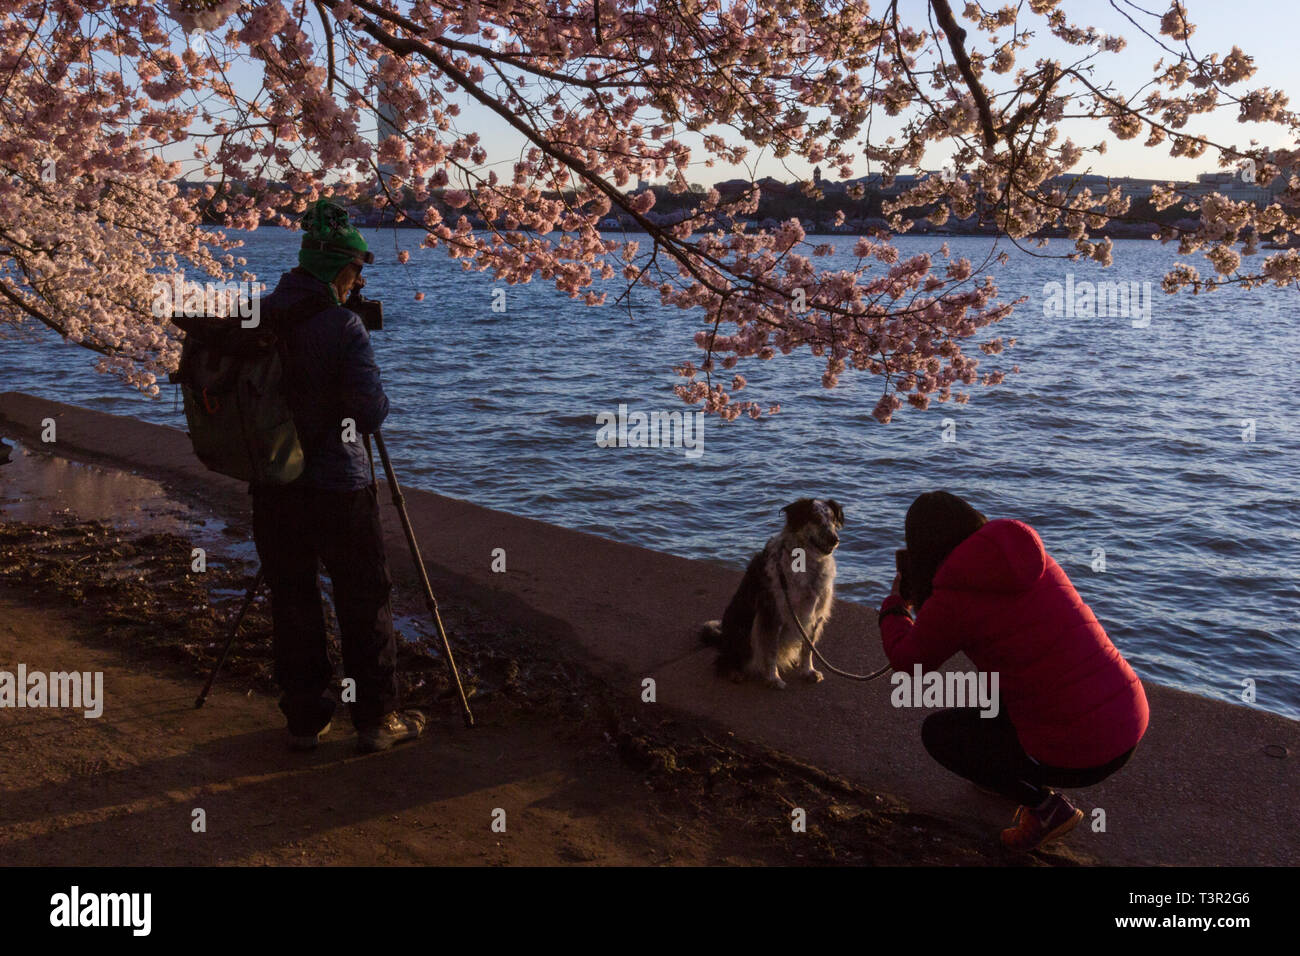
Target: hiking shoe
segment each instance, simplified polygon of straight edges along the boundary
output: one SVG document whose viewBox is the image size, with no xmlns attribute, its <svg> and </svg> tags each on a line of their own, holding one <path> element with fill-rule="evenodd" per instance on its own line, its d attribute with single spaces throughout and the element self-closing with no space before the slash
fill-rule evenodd
<svg viewBox="0 0 1300 956">
<path fill-rule="evenodd" d="M 321 738 L 329 732 L 332 726 L 332 722 L 327 722 L 320 730 L 313 734 L 305 735 L 290 735 L 290 749 L 301 752 L 312 751 L 316 749 Z"/>
<path fill-rule="evenodd" d="M 1084 813 L 1070 804 L 1068 800 L 1059 793 L 1053 792 L 1043 808 L 1037 809 L 1021 806 L 1017 808 L 1012 827 L 1001 831 L 1001 843 L 1009 849 L 1018 852 L 1029 852 L 1068 833 L 1083 819 Z"/>
<path fill-rule="evenodd" d="M 364 753 L 372 753 L 390 749 L 394 744 L 418 738 L 426 725 L 426 716 L 418 710 L 404 710 L 388 712 L 377 727 L 359 731 L 359 749 Z"/>
</svg>

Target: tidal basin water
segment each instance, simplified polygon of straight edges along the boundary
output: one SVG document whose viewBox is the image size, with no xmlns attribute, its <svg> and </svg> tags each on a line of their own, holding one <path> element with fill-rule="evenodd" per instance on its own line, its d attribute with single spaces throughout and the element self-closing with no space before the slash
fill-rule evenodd
<svg viewBox="0 0 1300 956">
<path fill-rule="evenodd" d="M 965 496 L 989 517 L 1014 517 L 1031 523 L 1142 678 L 1242 704 L 1243 681 L 1254 681 L 1257 707 L 1300 718 L 1300 292 L 1275 288 L 1166 296 L 1158 281 L 1175 257 L 1170 246 L 1117 240 L 1113 268 L 1032 256 L 1004 243 L 1012 261 L 993 270 L 1005 296 L 1030 296 L 996 331 L 1019 340 L 1005 355 L 984 359 L 984 368 L 1022 368 L 999 387 L 973 389 L 971 404 L 901 410 L 887 426 L 869 417 L 882 383 L 848 372 L 834 391 L 820 387 L 821 361 L 805 354 L 741 364 L 751 386 L 739 396 L 783 405 L 776 417 L 725 423 L 709 417 L 691 447 L 633 447 L 597 437 L 618 415 L 690 413 L 672 392 L 674 363 L 700 356 L 691 339 L 702 317 L 659 305 L 656 295 L 639 289 L 628 305 L 588 308 L 543 281 L 508 287 L 418 245 L 418 232 L 371 230 L 367 294 L 385 300 L 386 329 L 372 338 L 393 408 L 383 432 L 405 484 L 647 547 L 741 567 L 781 521 L 780 506 L 803 495 L 836 497 L 848 513 L 839 556 L 838 594 L 848 600 L 875 604 L 888 590 L 907 506 L 919 492 L 943 488 Z M 92 370 L 94 354 L 43 334 L 33 343 L 0 340 L 0 387 L 184 428 L 172 385 L 151 400 Z M 1100 280 L 1150 285 L 1150 324 L 1043 306 L 1062 289 Z M 270 284 L 296 261 L 297 234 L 262 229 L 244 236 L 249 267 Z M 990 239 L 949 238 L 953 253 L 984 261 Z M 905 255 L 939 248 L 940 238 L 906 237 L 897 242 Z M 834 237 L 837 254 L 818 265 L 848 264 L 853 238 Z M 399 247 L 412 250 L 408 265 L 395 264 Z"/>
</svg>

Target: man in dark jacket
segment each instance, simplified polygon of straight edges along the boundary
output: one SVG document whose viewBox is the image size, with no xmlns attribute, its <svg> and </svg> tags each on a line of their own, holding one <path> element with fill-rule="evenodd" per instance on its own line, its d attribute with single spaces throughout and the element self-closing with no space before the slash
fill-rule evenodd
<svg viewBox="0 0 1300 956">
<path fill-rule="evenodd" d="M 304 474 L 290 485 L 253 485 L 254 538 L 271 589 L 276 677 L 293 749 L 311 750 L 330 728 L 336 701 L 328 694 L 334 671 L 329 658 L 317 573 L 319 560 L 329 573 L 340 627 L 345 677 L 343 700 L 350 703 L 361 750 L 371 753 L 420 736 L 425 718 L 417 711 L 398 711 L 395 641 L 389 597 L 391 582 L 380 525 L 377 492 L 362 437 L 378 430 L 390 408 L 362 319 L 341 304 L 361 281 L 361 266 L 372 258 L 363 239 L 339 206 L 321 199 L 303 216 L 304 237 L 298 267 L 283 275 L 275 290 L 261 300 L 261 321 L 268 322 L 285 343 L 284 385 L 304 455 Z"/>
</svg>

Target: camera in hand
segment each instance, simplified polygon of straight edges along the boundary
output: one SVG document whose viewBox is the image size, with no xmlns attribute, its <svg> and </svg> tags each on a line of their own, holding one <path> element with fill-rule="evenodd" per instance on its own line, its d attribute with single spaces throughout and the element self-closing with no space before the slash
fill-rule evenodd
<svg viewBox="0 0 1300 956">
<path fill-rule="evenodd" d="M 377 331 L 383 329 L 383 310 L 381 301 L 365 298 L 358 289 L 354 289 L 343 304 L 347 308 L 357 314 L 362 320 L 365 327 L 368 331 Z"/>
<path fill-rule="evenodd" d="M 909 567 L 910 563 L 907 549 L 900 549 L 895 552 L 896 567 L 899 577 L 899 594 L 906 602 L 911 603 L 912 599 L 912 592 Z"/>
</svg>

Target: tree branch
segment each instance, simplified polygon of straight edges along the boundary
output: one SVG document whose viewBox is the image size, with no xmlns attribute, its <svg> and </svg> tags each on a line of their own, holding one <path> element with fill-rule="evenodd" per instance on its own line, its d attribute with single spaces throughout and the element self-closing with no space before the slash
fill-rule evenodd
<svg viewBox="0 0 1300 956">
<path fill-rule="evenodd" d="M 328 69 L 326 90 L 332 94 L 335 76 L 335 58 L 333 36 L 333 32 L 324 7 L 320 2 L 316 2 L 315 6 L 320 17 L 326 40 L 327 62 Z"/>
<path fill-rule="evenodd" d="M 984 90 L 975 74 L 970 60 L 963 46 L 967 33 L 958 24 L 947 0 L 930 0 L 930 4 L 945 34 L 959 70 L 976 103 L 986 146 L 993 146 L 998 138 L 993 122 L 990 106 Z"/>
</svg>

